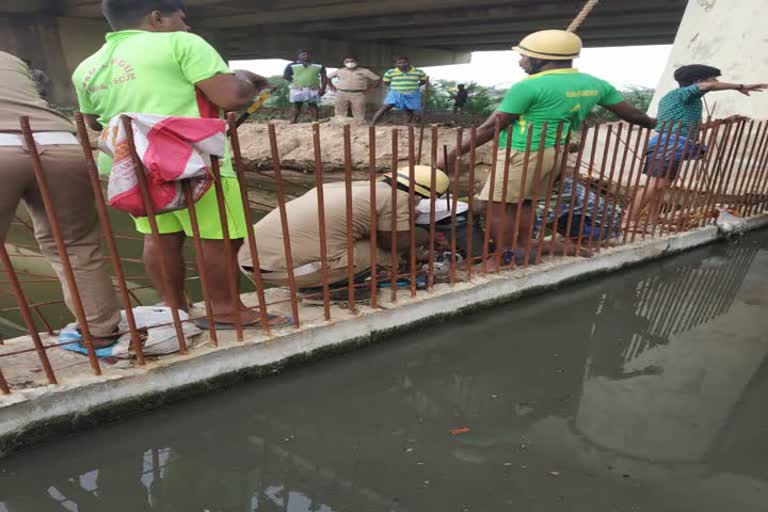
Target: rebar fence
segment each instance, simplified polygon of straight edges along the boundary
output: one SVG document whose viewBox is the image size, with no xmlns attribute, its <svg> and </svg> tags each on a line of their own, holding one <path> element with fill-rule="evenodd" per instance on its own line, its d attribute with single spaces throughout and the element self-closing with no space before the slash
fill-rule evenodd
<svg viewBox="0 0 768 512">
<path fill-rule="evenodd" d="M 681 124 L 663 126 L 658 132 L 621 123 L 586 126 L 577 133 L 558 125 L 553 164 L 545 162 L 544 152 L 531 149 L 545 146 L 546 125 L 536 141 L 531 127 L 527 132 L 527 150 L 514 153 L 511 134 L 496 126 L 490 165 L 480 165 L 477 128 L 457 129 L 451 146 L 439 144 L 442 127 L 430 126 L 428 142 L 413 126 L 368 130 L 368 169 L 353 168 L 351 128 L 346 125 L 334 148 L 344 154 L 343 180 L 330 184 L 324 166 L 320 124 L 313 124 L 308 142 L 314 149 L 314 189 L 306 191 L 315 200 L 318 240 L 309 242 L 291 232 L 291 219 L 309 212 L 294 210 L 285 186 L 294 185 L 282 170 L 278 126 L 270 124 L 267 131 L 280 227 L 279 240 L 260 240 L 250 192 L 253 171 L 246 169 L 235 116 L 229 115 L 227 132 L 247 230 L 243 243 L 249 262 L 236 265 L 239 242 L 231 237 L 219 160 L 211 156 L 210 170 L 227 261 L 227 287 L 231 295 L 239 297 L 241 270 L 247 273 L 254 286 L 257 305 L 246 308 L 258 314 L 259 333 L 273 336 L 272 307 L 289 305 L 292 329 L 301 329 L 305 310 L 300 303 L 315 303 L 322 308 L 324 321 L 331 321 L 343 309 L 345 317 L 359 314 L 362 300 L 372 309 L 442 287 L 483 279 L 485 275 L 534 266 L 566 256 L 590 257 L 611 248 L 715 224 L 719 214 L 747 218 L 762 214 L 768 201 L 768 122 L 738 119 L 711 121 L 683 130 Z M 0 243 L 3 276 L 2 293 L 14 295 L 16 306 L 0 310 L 0 316 L 12 312 L 20 314 L 29 340 L 0 352 L 0 392 L 8 394 L 13 386 L 3 377 L 2 368 L 14 365 L 14 357 L 35 353 L 49 384 L 57 384 L 57 372 L 49 357 L 50 351 L 71 343 L 82 343 L 93 374 L 100 376 L 104 362 L 98 357 L 73 265 L 61 235 L 60 212 L 55 209 L 30 120 L 21 118 L 20 125 L 53 234 L 82 341 L 53 341 L 59 327 L 46 319 L 45 308 L 58 301 L 36 302 L 28 299 L 25 288 L 56 278 L 14 269 L 14 259 L 39 256 L 20 243 L 13 255 Z M 138 327 L 132 308 L 142 304 L 137 294 L 146 278 L 126 275 L 125 264 L 141 261 L 121 254 L 118 241 L 125 236 L 115 234 L 89 136 L 82 117 L 77 115 L 77 127 L 106 252 L 125 315 L 126 331 L 136 365 L 146 365 L 143 344 L 147 333 Z M 221 332 L 211 299 L 212 281 L 207 269 L 200 216 L 189 180 L 179 182 L 189 214 L 194 252 L 193 279 L 199 282 L 200 315 L 181 315 L 182 304 L 168 304 L 180 354 L 187 354 L 191 347 L 183 324 L 205 319 L 209 345 L 219 346 Z M 147 238 L 158 243 L 162 236 L 151 196 L 152 180 L 134 145 L 132 120 L 124 115 L 122 122 L 151 232 Z M 519 207 L 490 224 L 496 202 L 477 200 L 478 182 L 486 181 L 492 199 L 500 182 L 502 204 L 512 195 L 510 169 L 515 158 L 523 161 L 517 197 L 527 197 L 528 209 Z M 468 142 L 469 150 L 445 171 L 451 181 L 445 196 L 437 196 L 438 161 L 452 162 L 448 152 Z M 262 265 L 259 248 L 277 243 L 283 247 L 284 271 Z M 427 162 L 431 172 L 428 196 L 416 194 L 416 172 L 419 162 Z M 320 276 L 318 285 L 306 286 L 306 258 L 294 265 L 296 250 L 316 254 L 310 270 Z M 328 249 L 329 230 L 346 238 L 344 254 L 330 261 Z M 355 205 L 361 187 L 367 188 L 367 214 L 363 223 Z M 327 226 L 328 212 L 339 208 L 345 211 L 343 226 Z M 237 342 L 244 342 L 247 327 L 236 315 L 232 324 Z M 288 292 L 277 297 L 268 293 L 278 273 Z M 161 274 L 167 274 L 171 263 L 165 255 L 159 262 Z M 390 155 L 382 162 L 376 147 L 387 147 Z M 395 213 L 407 210 L 407 230 Z M 330 187 L 343 187 L 343 193 L 327 197 Z M 369 254 L 364 266 L 359 265 L 360 250 Z M 18 225 L 30 231 L 34 228 L 19 217 Z M 534 186 L 532 194 L 524 193 L 532 175 Z M 377 193 L 383 183 L 390 185 L 386 195 Z M 411 186 L 398 187 L 399 177 Z"/>
</svg>

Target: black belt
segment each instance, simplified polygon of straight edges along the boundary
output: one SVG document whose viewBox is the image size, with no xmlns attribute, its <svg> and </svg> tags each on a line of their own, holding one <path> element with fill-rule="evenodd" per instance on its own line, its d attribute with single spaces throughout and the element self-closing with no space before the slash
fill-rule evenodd
<svg viewBox="0 0 768 512">
<path fill-rule="evenodd" d="M 351 93 L 362 93 L 366 91 L 364 90 L 352 90 L 338 89 L 337 87 L 337 91 Z"/>
</svg>

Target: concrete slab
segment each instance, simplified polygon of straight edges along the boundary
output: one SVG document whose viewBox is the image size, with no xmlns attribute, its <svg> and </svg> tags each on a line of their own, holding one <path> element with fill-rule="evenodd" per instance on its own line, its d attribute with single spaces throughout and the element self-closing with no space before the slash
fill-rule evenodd
<svg viewBox="0 0 768 512">
<path fill-rule="evenodd" d="M 104 365 L 102 377 L 92 375 L 86 358 L 57 349 L 47 351 L 61 383 L 55 386 L 47 385 L 34 352 L 3 358 L 3 370 L 15 392 L 0 398 L 0 457 L 35 440 L 60 432 L 81 428 L 229 384 L 248 375 L 263 376 L 277 372 L 286 367 L 389 338 L 395 333 L 427 321 L 431 322 L 557 287 L 567 283 L 690 249 L 718 240 L 719 236 L 716 227 L 706 227 L 694 231 L 609 249 L 592 258 L 548 258 L 539 266 L 487 275 L 474 275 L 472 282 L 460 282 L 453 288 L 446 284 L 437 284 L 432 292 L 419 292 L 415 298 L 401 291 L 396 304 L 389 302 L 389 290 L 380 292 L 380 309 L 361 306 L 356 316 L 338 305 L 332 308 L 332 322 L 324 321 L 322 307 L 300 305 L 301 329 L 281 328 L 268 337 L 258 330 L 246 331 L 245 342 L 236 342 L 233 333 L 221 333 L 219 347 L 212 347 L 204 334 L 194 340 L 188 355 L 173 355 L 151 360 L 143 368 L 127 363 Z M 269 290 L 268 303 L 277 303 L 270 311 L 289 313 L 287 290 Z M 8 340 L 0 349 L 0 354 L 31 348 L 31 340 L 27 337 Z M 749 230 L 768 226 L 768 214 L 748 220 Z M 256 296 L 244 296 L 246 303 L 256 305 Z"/>
</svg>

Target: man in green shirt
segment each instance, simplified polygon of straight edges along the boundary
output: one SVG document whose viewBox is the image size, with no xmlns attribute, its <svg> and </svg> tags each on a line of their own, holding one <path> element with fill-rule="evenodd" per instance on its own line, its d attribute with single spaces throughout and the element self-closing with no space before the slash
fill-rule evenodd
<svg viewBox="0 0 768 512">
<path fill-rule="evenodd" d="M 297 123 L 303 103 L 307 103 L 307 109 L 313 121 L 317 122 L 319 118 L 319 112 L 318 105 L 325 93 L 328 82 L 327 73 L 324 66 L 312 62 L 312 54 L 306 50 L 299 50 L 296 61 L 287 65 L 284 72 L 284 79 L 290 83 L 289 99 L 291 104 L 291 124 Z"/>
<path fill-rule="evenodd" d="M 577 129 L 596 104 L 604 107 L 630 123 L 653 128 L 655 121 L 626 102 L 618 91 L 607 82 L 574 69 L 572 61 L 580 55 L 582 44 L 579 36 L 562 30 L 545 30 L 527 36 L 513 49 L 521 55 L 520 66 L 530 76 L 510 88 L 500 106 L 477 130 L 477 146 L 485 144 L 493 138 L 497 119 L 502 129 L 499 138 L 498 164 L 495 173 L 493 197 L 490 197 L 490 176 L 478 197 L 481 207 L 491 201 L 491 215 L 486 224 L 495 240 L 502 240 L 501 252 L 511 248 L 517 235 L 518 248 L 529 244 L 530 225 L 534 220 L 531 198 L 536 187 L 536 168 L 540 157 L 542 163 L 538 184 L 539 197 L 546 193 L 551 174 L 557 168 L 564 151 L 556 147 L 558 128 L 562 123 L 561 144 L 570 131 Z M 502 198 L 506 149 L 508 130 L 512 130 L 510 160 L 506 196 Z M 524 160 L 530 126 L 532 135 L 528 168 L 523 182 Z M 457 154 L 455 150 L 449 154 L 447 162 L 440 158 L 438 168 L 451 170 Z M 463 153 L 469 152 L 470 144 L 468 139 L 459 150 Z M 514 232 L 516 215 L 520 216 L 518 233 Z M 539 146 L 545 122 L 546 129 L 544 144 Z M 509 262 L 514 255 L 506 253 L 504 259 Z"/>
<path fill-rule="evenodd" d="M 231 71 L 217 52 L 203 39 L 190 33 L 185 21 L 184 3 L 180 0 L 102 0 L 103 13 L 115 32 L 109 33 L 102 48 L 82 62 L 72 76 L 81 110 L 91 128 L 101 130 L 112 118 L 125 112 L 191 117 L 221 117 L 224 111 L 235 111 L 246 107 L 259 89 L 267 85 L 263 78 L 245 71 Z M 137 230 L 145 235 L 144 263 L 154 285 L 169 306 L 185 309 L 185 265 L 182 250 L 186 236 L 192 235 L 189 211 L 182 210 L 157 215 L 160 242 L 153 240 L 147 218 L 135 218 Z M 239 316 L 244 325 L 255 324 L 258 315 L 244 306 L 238 297 L 233 297 L 228 286 L 227 269 L 236 262 L 227 260 L 214 187 L 195 204 L 201 236 L 213 312 L 222 328 L 230 327 Z M 231 156 L 228 152 L 221 162 L 222 185 L 224 190 L 228 225 L 236 253 L 247 233 L 239 186 L 232 165 Z M 99 165 L 101 172 L 108 172 L 112 165 L 106 155 L 101 155 Z M 161 272 L 161 258 L 165 258 L 165 273 Z"/>
</svg>

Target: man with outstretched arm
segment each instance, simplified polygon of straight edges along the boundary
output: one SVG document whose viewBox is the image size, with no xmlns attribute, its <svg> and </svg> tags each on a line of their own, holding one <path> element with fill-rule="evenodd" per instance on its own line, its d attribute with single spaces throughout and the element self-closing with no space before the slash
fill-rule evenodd
<svg viewBox="0 0 768 512">
<path fill-rule="evenodd" d="M 531 198 L 536 187 L 534 171 L 540 158 L 542 163 L 538 186 L 540 197 L 546 191 L 552 172 L 559 168 L 560 159 L 565 157 L 565 150 L 556 150 L 558 127 L 562 123 L 562 142 L 570 131 L 577 129 L 594 107 L 600 105 L 628 122 L 647 127 L 655 127 L 655 120 L 635 108 L 609 83 L 573 68 L 573 59 L 579 57 L 582 46 L 580 38 L 574 34 L 560 30 L 545 30 L 528 35 L 514 48 L 521 56 L 519 64 L 529 77 L 511 87 L 497 110 L 477 129 L 477 146 L 488 143 L 494 136 L 496 119 L 500 122 L 499 150 L 493 197 L 490 197 L 491 182 L 489 177 L 478 197 L 482 209 L 491 201 L 490 217 L 485 224 L 496 241 L 501 239 L 503 244 L 498 250 L 504 251 L 504 261 L 509 264 L 514 256 L 509 250 L 513 245 L 517 235 L 517 247 L 525 247 L 529 242 L 530 225 L 535 221 Z M 506 198 L 502 198 L 507 134 L 507 130 L 513 130 Z M 524 158 L 529 127 L 533 127 L 528 170 L 523 184 Z M 437 165 L 442 169 L 452 169 L 457 155 L 455 150 L 449 154 L 447 162 L 440 158 Z M 470 143 L 466 140 L 461 149 L 462 154 L 469 151 Z M 543 147 L 540 142 L 545 122 L 547 126 Z M 519 231 L 515 233 L 516 215 L 520 216 Z"/>
<path fill-rule="evenodd" d="M 231 71 L 216 50 L 201 38 L 189 33 L 183 0 L 102 0 L 102 13 L 115 31 L 106 35 L 106 44 L 80 64 L 73 76 L 81 110 L 92 129 L 100 130 L 116 116 L 127 112 L 199 118 L 222 117 L 225 111 L 235 111 L 245 108 L 260 89 L 268 86 L 263 78 L 246 71 Z M 182 250 L 186 236 L 192 236 L 190 217 L 187 209 L 157 215 L 160 239 L 155 242 L 147 218 L 135 218 L 137 230 L 145 236 L 143 260 L 153 283 L 168 306 L 186 309 L 185 284 L 185 265 Z M 219 328 L 231 328 L 238 317 L 244 326 L 256 325 L 260 315 L 242 305 L 239 296 L 233 297 L 228 285 L 228 268 L 237 262 L 227 260 L 215 190 L 213 186 L 195 205 L 203 247 L 203 258 L 209 281 L 209 293 L 214 315 Z M 236 252 L 247 233 L 239 186 L 229 150 L 221 162 L 221 173 L 229 231 Z M 99 164 L 101 172 L 109 172 L 112 162 L 102 152 Z M 165 258 L 165 274 L 161 270 L 161 258 Z M 204 328 L 205 320 L 197 323 Z"/>
<path fill-rule="evenodd" d="M 706 127 L 702 125 L 703 105 L 703 98 L 706 93 L 718 91 L 736 91 L 748 96 L 753 92 L 760 92 L 768 88 L 768 84 L 736 84 L 720 82 L 717 78 L 722 74 L 719 69 L 708 65 L 695 64 L 679 67 L 674 74 L 674 78 L 680 86 L 661 97 L 658 108 L 656 132 L 648 144 L 643 172 L 649 179 L 648 187 L 639 187 L 633 199 L 632 216 L 629 220 L 628 225 L 636 224 L 632 228 L 637 230 L 637 221 L 647 208 L 649 217 L 647 225 L 655 225 L 659 212 L 658 200 L 676 177 L 683 161 L 703 157 L 706 149 L 703 145 L 702 133 Z"/>
</svg>

